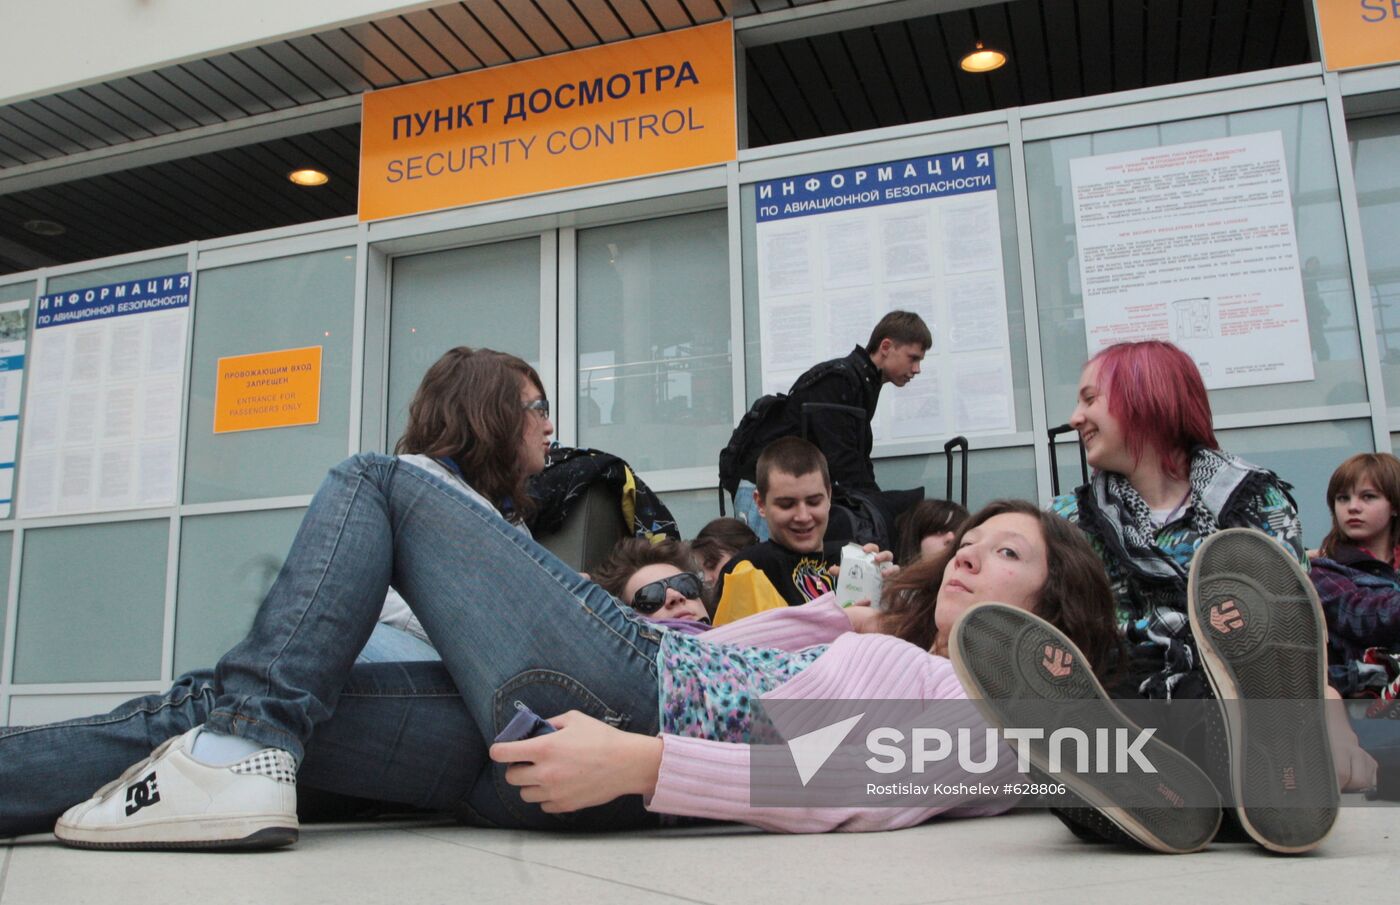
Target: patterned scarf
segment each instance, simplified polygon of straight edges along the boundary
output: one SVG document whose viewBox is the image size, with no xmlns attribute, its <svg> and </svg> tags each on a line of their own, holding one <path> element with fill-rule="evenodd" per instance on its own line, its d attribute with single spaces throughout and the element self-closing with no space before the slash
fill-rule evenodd
<svg viewBox="0 0 1400 905">
<path fill-rule="evenodd" d="M 1150 507 L 1128 480 L 1117 473 L 1097 472 L 1088 488 L 1090 500 L 1081 499 L 1081 517 L 1092 512 L 1093 529 L 1119 567 L 1118 581 L 1132 582 L 1142 605 L 1142 613 L 1124 615 L 1123 631 L 1137 658 L 1161 658 L 1162 668 L 1140 684 L 1139 693 L 1149 698 L 1198 697 L 1205 691 L 1199 677 L 1189 678 L 1198 664 L 1185 611 L 1186 583 L 1190 560 L 1201 540 L 1219 530 L 1219 517 L 1239 489 L 1259 476 L 1273 476 L 1223 451 L 1198 448 L 1191 456 L 1189 474 L 1190 489 L 1180 515 L 1164 526 L 1153 524 Z"/>
<path fill-rule="evenodd" d="M 1144 574 L 1165 578 L 1176 576 L 1184 580 L 1187 570 L 1185 565 L 1163 554 L 1157 546 L 1157 535 L 1161 527 L 1153 523 L 1149 506 L 1125 476 L 1110 472 L 1101 472 L 1094 475 L 1093 486 L 1099 509 L 1115 528 L 1113 532 L 1119 539 L 1128 557 Z M 1218 514 L 1235 488 L 1241 483 L 1252 469 L 1236 457 L 1218 450 L 1200 449 L 1191 457 L 1189 473 L 1190 490 L 1180 518 L 1189 520 L 1191 532 L 1205 538 L 1218 530 Z"/>
</svg>

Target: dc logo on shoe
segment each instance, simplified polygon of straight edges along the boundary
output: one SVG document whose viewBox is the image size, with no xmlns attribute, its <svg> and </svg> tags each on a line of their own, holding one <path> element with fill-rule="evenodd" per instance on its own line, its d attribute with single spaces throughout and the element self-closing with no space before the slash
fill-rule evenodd
<svg viewBox="0 0 1400 905">
<path fill-rule="evenodd" d="M 1044 648 L 1044 658 L 1041 665 L 1044 670 L 1053 678 L 1059 679 L 1068 676 L 1072 670 L 1073 658 L 1068 652 L 1048 644 Z"/>
<path fill-rule="evenodd" d="M 1211 607 L 1209 619 L 1212 628 L 1218 633 L 1223 635 L 1244 627 L 1245 621 L 1243 615 L 1238 610 L 1234 601 L 1228 601 Z"/>
<path fill-rule="evenodd" d="M 160 797 L 156 780 L 156 774 L 154 771 L 127 789 L 125 812 L 126 816 L 132 816 L 145 807 L 160 802 Z"/>
</svg>

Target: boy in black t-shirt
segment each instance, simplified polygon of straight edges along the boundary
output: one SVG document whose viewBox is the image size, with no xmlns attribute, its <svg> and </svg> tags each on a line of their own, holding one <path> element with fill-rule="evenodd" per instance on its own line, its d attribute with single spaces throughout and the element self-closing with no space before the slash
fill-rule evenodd
<svg viewBox="0 0 1400 905">
<path fill-rule="evenodd" d="M 801 605 L 834 589 L 836 582 L 830 567 L 839 565 L 842 542 L 823 542 L 830 511 L 832 486 L 825 457 L 815 445 L 798 437 L 784 437 L 768 445 L 757 461 L 755 501 L 768 526 L 770 540 L 745 548 L 734 555 L 721 574 L 716 589 L 716 599 L 722 596 L 724 579 L 738 563 L 746 561 L 765 575 L 779 595 L 790 605 Z"/>
</svg>

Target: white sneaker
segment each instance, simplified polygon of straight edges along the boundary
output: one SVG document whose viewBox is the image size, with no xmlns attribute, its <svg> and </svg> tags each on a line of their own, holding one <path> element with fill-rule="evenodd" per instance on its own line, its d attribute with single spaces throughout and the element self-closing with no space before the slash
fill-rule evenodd
<svg viewBox="0 0 1400 905">
<path fill-rule="evenodd" d="M 291 844 L 298 839 L 294 757 L 278 748 L 267 748 L 229 766 L 209 766 L 192 759 L 187 753 L 201 726 L 167 741 L 146 758 L 97 791 L 92 798 L 69 809 L 57 822 L 54 832 L 58 839 L 70 846 L 109 849 L 262 849 Z"/>
</svg>

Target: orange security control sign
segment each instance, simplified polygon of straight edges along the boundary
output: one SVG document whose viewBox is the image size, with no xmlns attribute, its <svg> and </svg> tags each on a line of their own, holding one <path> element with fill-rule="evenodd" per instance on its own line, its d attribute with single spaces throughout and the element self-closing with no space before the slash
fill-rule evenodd
<svg viewBox="0 0 1400 905">
<path fill-rule="evenodd" d="M 214 432 L 221 433 L 313 424 L 318 423 L 322 365 L 322 347 L 318 346 L 220 358 L 217 363 Z"/>
<path fill-rule="evenodd" d="M 1331 71 L 1400 61 L 1400 0 L 1315 0 L 1326 68 Z"/>
<path fill-rule="evenodd" d="M 361 220 L 384 218 L 581 185 L 731 161 L 736 157 L 733 29 L 726 21 L 365 94 L 363 101 L 359 211 Z"/>
</svg>

